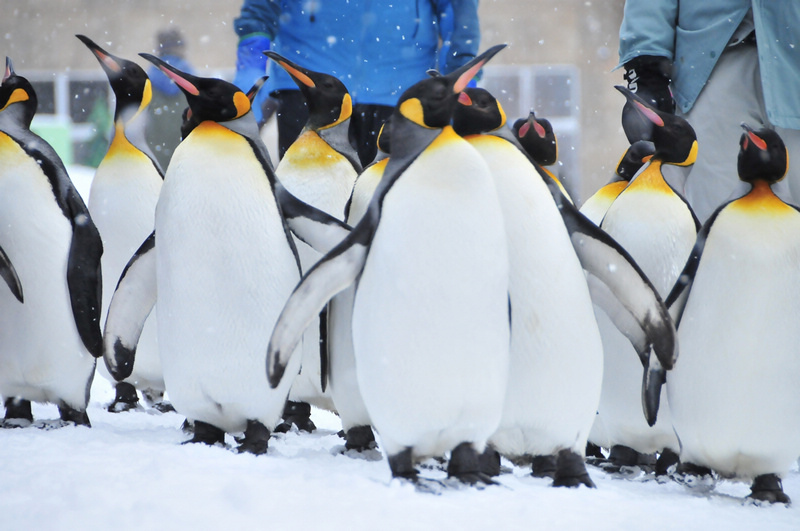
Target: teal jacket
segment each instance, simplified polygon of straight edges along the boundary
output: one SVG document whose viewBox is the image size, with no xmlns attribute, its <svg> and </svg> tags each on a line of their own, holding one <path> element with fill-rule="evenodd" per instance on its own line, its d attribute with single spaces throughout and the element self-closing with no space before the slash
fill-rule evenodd
<svg viewBox="0 0 800 531">
<path fill-rule="evenodd" d="M 690 110 L 701 92 L 721 54 L 750 7 L 753 11 L 763 90 L 768 119 L 775 126 L 800 130 L 800 0 L 626 0 L 623 20 L 620 30 L 620 66 L 636 56 L 645 55 L 667 57 L 673 64 L 671 88 L 677 105 L 686 113 Z"/>
</svg>

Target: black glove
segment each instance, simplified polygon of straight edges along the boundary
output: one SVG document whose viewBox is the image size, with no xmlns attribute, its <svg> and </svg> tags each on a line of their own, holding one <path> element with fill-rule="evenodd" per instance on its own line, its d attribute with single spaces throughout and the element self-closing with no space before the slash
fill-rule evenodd
<svg viewBox="0 0 800 531">
<path fill-rule="evenodd" d="M 627 88 L 662 112 L 674 114 L 676 106 L 669 87 L 671 66 L 670 62 L 666 57 L 648 56 L 639 56 L 624 64 L 625 70 L 624 78 L 628 83 Z"/>
</svg>

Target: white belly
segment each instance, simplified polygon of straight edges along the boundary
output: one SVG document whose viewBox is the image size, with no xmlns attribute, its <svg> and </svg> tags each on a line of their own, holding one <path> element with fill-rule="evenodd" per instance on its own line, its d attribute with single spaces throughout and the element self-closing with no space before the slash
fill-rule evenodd
<svg viewBox="0 0 800 531">
<path fill-rule="evenodd" d="M 508 367 L 508 275 L 507 250 L 501 212 L 489 174 L 478 154 L 459 138 L 425 151 L 406 171 L 384 199 L 382 216 L 357 289 L 353 317 L 353 332 L 358 380 L 367 408 L 387 453 L 391 455 L 411 446 L 417 455 L 439 455 L 464 441 L 473 442 L 480 451 L 500 420 Z"/>
<path fill-rule="evenodd" d="M 750 477 L 767 473 L 785 474 L 800 453 L 800 394 L 797 383 L 800 361 L 797 351 L 800 340 L 796 317 L 800 311 L 800 279 L 797 271 L 800 252 L 800 215 L 796 214 L 777 222 L 754 217 L 738 218 L 727 210 L 720 214 L 711 230 L 678 331 L 681 348 L 680 356 L 667 381 L 675 428 L 682 445 L 681 460 L 711 467 L 723 474 Z"/>
<path fill-rule="evenodd" d="M 647 276 L 663 299 L 667 297 L 687 261 L 696 239 L 695 224 L 688 209 L 676 195 L 650 189 L 642 190 L 628 188 L 614 201 L 603 220 L 602 228 L 627 250 Z M 663 390 L 656 426 L 648 426 L 641 406 L 642 365 L 634 347 L 604 315 L 600 320 L 604 346 L 604 374 L 603 389 L 598 410 L 598 422 L 602 423 L 607 444 L 628 446 L 642 453 L 648 453 L 666 448 L 678 450 L 678 443 L 671 425 L 670 405 Z"/>
<path fill-rule="evenodd" d="M 268 387 L 265 364 L 266 346 L 274 324 L 290 293 L 299 280 L 297 264 L 289 246 L 268 181 L 246 142 L 238 135 L 201 125 L 175 151 L 164 184 L 156 213 L 156 252 L 159 307 L 158 329 L 164 377 L 171 400 L 178 411 L 193 419 L 205 421 L 228 431 L 241 431 L 249 419 L 259 420 L 272 430 L 280 415 L 291 383 L 299 367 L 299 356 L 294 357 L 280 386 L 274 390 Z"/>
<path fill-rule="evenodd" d="M 19 276 L 24 292 L 24 304 L 20 304 L 7 289 L 0 290 L 0 395 L 7 397 L 20 396 L 29 400 L 44 402 L 63 400 L 73 408 L 84 409 L 88 400 L 88 383 L 94 370 L 95 361 L 85 348 L 78 334 L 72 311 L 66 279 L 67 261 L 72 233 L 70 224 L 57 204 L 50 183 L 39 167 L 20 147 L 4 134 L 0 133 L 0 243 L 7 253 Z"/>
<path fill-rule="evenodd" d="M 510 289 L 512 309 L 511 356 L 508 386 L 501 424 L 491 441 L 497 450 L 507 455 L 549 455 L 566 448 L 583 453 L 596 410 L 602 376 L 602 348 L 584 275 L 558 210 L 545 184 L 525 157 L 507 141 L 483 135 L 471 140 L 491 167 L 503 211 L 510 255 Z"/>
<path fill-rule="evenodd" d="M 156 204 L 163 181 L 149 158 L 141 152 L 132 150 L 106 157 L 99 166 L 92 183 L 88 208 L 103 240 L 104 252 L 102 257 L 103 293 L 102 321 L 104 322 L 110 301 L 123 270 L 132 256 L 153 230 Z M 157 341 L 156 312 L 155 308 L 148 317 L 137 346 L 135 362 L 131 376 L 125 380 L 140 389 L 164 390 L 164 386 Z M 115 383 L 102 362 L 98 367 L 100 374 Z"/>
</svg>

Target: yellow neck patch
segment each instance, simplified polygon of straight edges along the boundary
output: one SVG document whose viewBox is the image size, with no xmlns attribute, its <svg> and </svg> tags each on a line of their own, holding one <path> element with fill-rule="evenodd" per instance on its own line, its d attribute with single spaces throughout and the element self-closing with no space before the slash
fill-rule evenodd
<svg viewBox="0 0 800 531">
<path fill-rule="evenodd" d="M 771 215 L 786 215 L 798 212 L 795 209 L 785 203 L 775 195 L 768 183 L 764 181 L 756 181 L 751 191 L 746 195 L 730 204 L 729 207 L 741 212 L 746 212 L 750 214 Z"/>
<path fill-rule="evenodd" d="M 498 128 L 503 126 L 506 124 L 507 118 L 506 114 L 502 106 L 498 100 L 497 103 L 498 110 L 501 116 L 501 120 L 500 124 Z"/>
<path fill-rule="evenodd" d="M 418 125 L 431 129 L 434 129 L 426 125 L 424 121 L 424 111 L 420 100 L 416 98 L 405 100 L 399 107 L 400 113 L 405 117 Z"/>
<path fill-rule="evenodd" d="M 628 186 L 632 190 L 653 192 L 674 195 L 675 193 L 667 183 L 663 177 L 661 170 L 662 163 L 659 159 L 651 162 L 644 170 L 640 172 L 638 176 L 632 180 Z"/>
<path fill-rule="evenodd" d="M 124 127 L 121 122 L 117 122 L 115 125 L 114 137 L 113 138 L 106 157 L 135 154 L 140 152 L 127 138 L 124 133 Z"/>
<path fill-rule="evenodd" d="M 306 131 L 290 146 L 281 161 L 278 167 L 279 172 L 281 167 L 292 166 L 299 169 L 324 168 L 333 163 L 338 159 L 346 161 L 345 157 L 334 150 L 314 131 Z"/>
<path fill-rule="evenodd" d="M 5 110 L 6 108 L 14 103 L 26 101 L 30 99 L 28 92 L 21 88 L 18 88 L 14 90 L 6 103 L 0 110 L 1 111 Z"/>
<path fill-rule="evenodd" d="M 328 125 L 318 128 L 322 130 L 330 128 L 335 126 L 341 123 L 346 120 L 352 116 L 352 100 L 349 94 L 345 94 L 342 103 L 340 114 L 336 121 Z"/>
</svg>

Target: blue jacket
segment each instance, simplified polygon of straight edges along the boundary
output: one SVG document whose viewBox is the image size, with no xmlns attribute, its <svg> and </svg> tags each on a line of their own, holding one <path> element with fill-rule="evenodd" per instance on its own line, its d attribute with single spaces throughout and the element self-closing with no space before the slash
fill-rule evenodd
<svg viewBox="0 0 800 531">
<path fill-rule="evenodd" d="M 752 5 L 763 90 L 768 119 L 775 126 L 800 130 L 800 0 L 696 0 L 692 1 L 666 0 L 626 0 L 620 34 L 620 65 L 641 54 L 665 57 L 673 61 L 672 88 L 676 103 L 685 112 L 690 110 L 708 79 L 720 55 Z"/>
<path fill-rule="evenodd" d="M 406 88 L 425 77 L 427 69 L 436 68 L 446 73 L 464 64 L 477 55 L 480 34 L 477 12 L 478 0 L 322 0 L 312 2 L 294 0 L 245 0 L 239 17 L 233 22 L 241 43 L 254 35 L 263 35 L 272 41 L 271 49 L 306 68 L 335 75 L 347 86 L 355 103 L 388 105 L 393 106 Z M 288 89 L 296 90 L 297 86 L 283 69 L 269 62 L 266 92 Z M 449 43 L 449 51 L 439 64 L 437 54 L 441 28 L 450 28 L 453 35 L 441 35 L 443 41 Z M 248 81 L 241 80 L 241 85 L 248 85 Z"/>
</svg>

